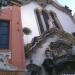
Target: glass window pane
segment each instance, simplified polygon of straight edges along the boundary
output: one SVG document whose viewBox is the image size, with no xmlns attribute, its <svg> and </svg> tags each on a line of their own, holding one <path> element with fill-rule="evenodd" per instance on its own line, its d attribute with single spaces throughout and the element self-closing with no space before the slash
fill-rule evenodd
<svg viewBox="0 0 75 75">
<path fill-rule="evenodd" d="M 9 21 L 2 21 L 4 20 L 0 21 L 0 48 L 3 49 L 8 49 L 9 47 Z"/>
</svg>

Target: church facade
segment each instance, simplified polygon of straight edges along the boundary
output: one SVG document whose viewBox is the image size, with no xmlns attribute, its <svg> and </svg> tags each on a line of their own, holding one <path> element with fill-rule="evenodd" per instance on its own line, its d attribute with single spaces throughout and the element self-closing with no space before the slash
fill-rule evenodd
<svg viewBox="0 0 75 75">
<path fill-rule="evenodd" d="M 38 1 L 34 0 L 36 1 L 29 0 L 29 2 L 25 3 L 27 4 L 21 7 L 21 11 L 22 23 L 23 27 L 29 27 L 27 28 L 31 29 L 32 33 L 28 36 L 25 35 L 25 43 L 30 43 L 33 37 L 35 36 L 39 36 L 41 33 L 41 32 L 45 31 L 49 28 L 55 26 L 53 27 L 58 27 L 64 30 L 65 30 L 65 31 L 70 33 L 75 32 L 74 27 L 75 29 L 75 23 L 73 22 L 75 22 L 73 18 L 72 17 L 71 10 L 66 6 L 64 7 L 59 4 L 56 0 L 54 1 L 55 0 L 50 0 L 47 2 L 44 0 L 36 0 Z M 54 14 L 54 16 L 57 21 L 55 21 L 59 24 L 57 26 L 53 25 L 52 26 L 53 21 L 52 14 Z M 40 21 L 40 23 L 38 19 L 42 19 Z M 36 16 L 39 15 L 40 15 L 40 17 Z M 47 20 L 44 19 L 47 18 Z M 41 23 L 41 25 L 38 24 Z M 36 30 L 37 31 L 34 30 L 35 28 Z M 48 25 L 49 24 L 51 25 Z"/>
<path fill-rule="evenodd" d="M 25 1 L 24 6 L 21 7 L 21 11 L 22 23 L 23 26 L 30 29 L 31 31 L 32 32 L 28 35 L 24 35 L 25 48 L 26 64 L 26 70 L 25 68 L 26 75 L 72 75 L 70 74 L 74 75 L 75 73 L 75 65 L 74 67 L 75 59 L 74 60 L 75 52 L 75 21 L 72 15 L 71 11 L 67 6 L 63 7 L 63 6 L 59 4 L 57 0 L 27 0 L 29 1 Z"/>
</svg>

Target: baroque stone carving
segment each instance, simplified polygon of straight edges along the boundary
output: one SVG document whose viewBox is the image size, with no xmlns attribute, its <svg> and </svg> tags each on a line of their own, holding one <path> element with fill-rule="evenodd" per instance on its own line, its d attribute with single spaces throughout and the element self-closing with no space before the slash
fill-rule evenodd
<svg viewBox="0 0 75 75">
<path fill-rule="evenodd" d="M 54 50 L 52 51 L 55 57 L 57 56 L 58 57 L 63 55 L 67 55 L 65 54 L 70 55 L 72 52 L 72 45 L 68 45 L 70 44 L 64 42 L 64 40 L 58 40 L 55 42 L 51 42 L 50 45 L 49 45 L 51 50 Z"/>
<path fill-rule="evenodd" d="M 40 67 L 35 64 L 28 64 L 26 67 L 29 73 L 30 71 L 31 73 L 31 75 L 40 75 L 41 67 Z"/>
<path fill-rule="evenodd" d="M 50 51 L 48 47 L 45 52 L 46 57 L 50 59 L 53 59 L 53 52 L 51 50 Z"/>
<path fill-rule="evenodd" d="M 31 2 L 33 0 L 22 0 L 22 4 L 27 4 Z"/>
<path fill-rule="evenodd" d="M 50 43 L 50 47 L 52 50 L 56 50 L 67 49 L 72 49 L 72 45 L 68 45 L 68 43 L 65 43 L 64 40 L 57 40 L 56 42 L 52 42 Z"/>
<path fill-rule="evenodd" d="M 64 40 L 64 42 L 62 41 L 61 47 L 58 48 L 58 49 L 61 49 L 61 47 L 64 49 L 65 46 L 65 49 L 67 48 L 67 49 L 70 49 L 71 48 L 71 45 L 75 45 L 75 37 L 74 37 L 70 34 L 62 30 L 56 28 L 52 28 L 49 30 L 45 32 L 36 38 L 36 40 L 35 41 L 33 41 L 31 43 L 27 45 L 27 49 L 26 52 L 25 52 L 26 54 L 28 56 L 28 55 L 31 55 L 29 54 L 32 50 L 34 50 L 34 48 L 38 47 L 38 44 L 40 44 L 42 42 L 51 37 L 58 36 L 59 37 L 59 40 L 61 39 Z M 55 47 L 54 48 L 56 47 L 56 49 L 57 49 L 58 45 L 60 45 L 61 41 L 60 42 L 58 41 L 56 42 L 57 43 L 57 45 L 54 45 Z M 56 51 L 55 53 L 57 53 Z M 55 43 L 52 43 L 55 44 Z M 64 43 L 64 42 L 66 42 Z M 56 46 L 57 46 L 57 47 Z M 53 48 L 52 48 L 53 49 Z M 57 51 L 57 50 L 56 50 Z"/>
</svg>

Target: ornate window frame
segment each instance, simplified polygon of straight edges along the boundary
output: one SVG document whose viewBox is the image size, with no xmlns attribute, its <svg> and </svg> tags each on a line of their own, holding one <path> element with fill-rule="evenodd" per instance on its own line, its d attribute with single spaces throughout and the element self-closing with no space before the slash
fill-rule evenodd
<svg viewBox="0 0 75 75">
<path fill-rule="evenodd" d="M 34 12 L 35 13 L 35 17 L 38 25 L 39 33 L 42 34 L 43 32 L 41 32 L 41 29 L 39 25 L 39 21 L 38 21 L 38 18 L 36 13 L 36 10 L 37 10 L 40 16 L 40 20 L 41 20 L 42 26 L 43 27 L 43 31 L 47 31 L 48 30 L 47 28 L 48 28 L 47 25 L 45 22 L 46 22 L 44 18 L 44 15 L 42 13 L 43 10 L 46 13 L 46 15 L 48 15 L 49 19 L 48 19 L 49 30 L 51 28 L 51 25 L 52 25 L 52 27 L 55 27 L 58 28 L 58 29 L 63 30 L 63 28 L 58 18 L 56 13 L 51 10 L 51 11 L 49 11 L 43 8 L 43 9 L 35 9 Z M 53 19 L 51 13 L 53 14 L 54 18 Z M 49 21 L 51 22 L 51 24 L 49 24 Z M 56 26 L 55 23 L 58 25 Z M 54 23 L 54 22 L 56 22 Z M 53 21 L 52 20 L 53 20 Z M 51 21 L 52 21 L 52 22 Z"/>
<path fill-rule="evenodd" d="M 58 18 L 57 14 L 53 11 L 51 11 L 53 10 L 49 11 L 49 14 L 52 18 L 51 13 L 52 13 L 54 17 L 54 19 L 53 19 L 57 24 L 59 28 L 59 29 L 63 30 L 63 28 Z M 53 25 L 56 27 L 56 25 L 54 23 Z"/>
</svg>

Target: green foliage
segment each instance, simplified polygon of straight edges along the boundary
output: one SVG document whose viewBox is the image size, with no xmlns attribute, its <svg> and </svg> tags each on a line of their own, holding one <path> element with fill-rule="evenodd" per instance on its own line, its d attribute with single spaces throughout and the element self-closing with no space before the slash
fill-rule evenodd
<svg viewBox="0 0 75 75">
<path fill-rule="evenodd" d="M 23 28 L 23 31 L 25 35 L 29 35 L 31 32 L 32 31 L 28 28 L 27 27 Z"/>
</svg>

